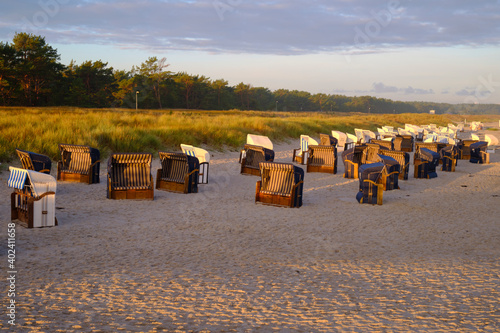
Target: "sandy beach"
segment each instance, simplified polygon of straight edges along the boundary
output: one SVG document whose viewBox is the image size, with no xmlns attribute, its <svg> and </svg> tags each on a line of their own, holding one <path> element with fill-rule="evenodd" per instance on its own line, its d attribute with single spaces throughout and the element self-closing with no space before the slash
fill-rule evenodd
<svg viewBox="0 0 500 333">
<path fill-rule="evenodd" d="M 306 173 L 302 208 L 291 209 L 255 204 L 255 185 L 259 177 L 239 174 L 238 152 L 212 152 L 208 184 L 199 186 L 198 194 L 180 194 L 156 190 L 154 201 L 106 199 L 106 160 L 101 163 L 100 184 L 58 182 L 56 200 L 58 227 L 32 229 L 16 226 L 16 326 L 9 325 L 4 301 L 1 310 L 0 330 L 24 332 L 393 332 L 500 332 L 500 150 L 496 150 L 487 166 L 459 160 L 455 173 L 439 171 L 436 179 L 414 179 L 411 164 L 409 181 L 400 181 L 400 190 L 385 191 L 383 206 L 361 205 L 355 200 L 359 181 L 342 178 L 344 168 L 340 161 L 338 174 Z M 6 299 L 7 225 L 10 221 L 10 189 L 6 185 L 9 172 L 0 173 L 0 194 L 2 299 Z M 291 162 L 293 149 L 298 147 L 298 142 L 275 145 L 276 162 Z M 160 165 L 156 154 L 153 166 L 153 176 Z M 489 133 L 500 137 L 497 123 Z M 56 175 L 56 163 L 52 163 L 52 175 Z"/>
</svg>

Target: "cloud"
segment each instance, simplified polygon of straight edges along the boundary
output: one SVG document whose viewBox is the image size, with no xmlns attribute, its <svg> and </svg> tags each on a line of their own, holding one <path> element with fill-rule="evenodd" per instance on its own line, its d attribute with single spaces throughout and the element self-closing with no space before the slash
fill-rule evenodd
<svg viewBox="0 0 500 333">
<path fill-rule="evenodd" d="M 437 2 L 426 0 L 419 1 L 403 0 L 376 2 L 365 0 L 340 1 L 322 0 L 311 2 L 295 0 L 255 1 L 231 0 L 194 0 L 186 1 L 164 0 L 144 0 L 132 2 L 121 0 L 90 0 L 84 1 L 62 0 L 28 0 L 24 1 L 6 1 L 0 14 L 0 39 L 6 41 L 12 38 L 15 32 L 26 31 L 44 36 L 53 43 L 113 44 L 125 48 L 137 48 L 160 51 L 173 50 L 200 50 L 212 52 L 225 52 L 275 54 L 306 54 L 322 52 L 336 52 L 376 50 L 382 51 L 388 47 L 406 47 L 464 45 L 498 45 L 500 38 L 498 31 L 498 4 L 492 1 L 463 1 L 445 0 Z"/>
<path fill-rule="evenodd" d="M 434 93 L 433 89 L 426 89 L 414 88 L 410 86 L 409 86 L 405 88 L 400 88 L 393 86 L 386 86 L 384 83 L 380 82 L 376 82 L 372 84 L 372 90 L 369 92 L 382 94 L 385 93 L 401 93 L 409 95 L 419 95 L 434 94 Z"/>
</svg>

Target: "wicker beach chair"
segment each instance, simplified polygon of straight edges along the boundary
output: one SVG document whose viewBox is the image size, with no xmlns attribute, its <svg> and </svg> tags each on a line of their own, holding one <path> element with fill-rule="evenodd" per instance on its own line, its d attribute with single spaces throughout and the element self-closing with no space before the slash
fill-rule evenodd
<svg viewBox="0 0 500 333">
<path fill-rule="evenodd" d="M 50 174 L 52 161 L 49 157 L 44 155 L 19 149 L 15 149 L 17 154 L 20 159 L 23 169 L 36 171 L 41 173 Z"/>
<path fill-rule="evenodd" d="M 379 161 L 378 153 L 381 150 L 379 145 L 375 144 L 368 143 L 366 144 L 358 145 L 343 152 L 342 153 L 342 160 L 344 164 L 344 178 L 358 179 L 359 167 L 364 164 L 375 163 Z"/>
<path fill-rule="evenodd" d="M 393 146 L 392 137 L 391 140 L 387 140 L 373 139 L 369 142 L 372 144 L 376 144 L 387 149 L 392 150 L 393 150 Z"/>
<path fill-rule="evenodd" d="M 430 150 L 426 148 L 420 148 L 419 154 L 419 158 L 415 159 L 414 170 L 414 178 L 424 178 L 428 179 L 437 177 L 436 169 L 439 164 L 440 157 L 439 153 Z"/>
<path fill-rule="evenodd" d="M 338 143 L 338 139 L 331 135 L 325 134 L 320 134 L 320 145 L 332 146 L 337 147 Z"/>
<path fill-rule="evenodd" d="M 312 138 L 306 135 L 301 135 L 300 138 L 300 148 L 296 149 L 293 150 L 292 161 L 303 165 L 307 164 L 308 154 L 308 149 L 309 145 L 318 145 L 318 142 Z"/>
<path fill-rule="evenodd" d="M 152 154 L 146 153 L 114 153 L 108 158 L 107 175 L 107 197 L 111 199 L 154 199 L 154 184 L 151 172 Z"/>
<path fill-rule="evenodd" d="M 455 172 L 455 167 L 457 166 L 458 158 L 459 154 L 458 149 L 455 145 L 447 145 L 446 147 L 442 148 L 439 152 L 442 164 L 441 171 Z"/>
<path fill-rule="evenodd" d="M 302 201 L 304 174 L 303 169 L 288 163 L 272 163 L 264 162 L 260 164 L 260 170 L 261 180 L 256 183 L 256 188 L 255 203 L 259 202 L 264 204 L 280 206 L 286 207 L 297 208 L 302 206 Z"/>
<path fill-rule="evenodd" d="M 391 157 L 386 155 L 379 154 L 380 161 L 384 164 L 384 169 L 381 176 L 381 182 L 383 186 L 384 191 L 399 189 L 398 181 L 400 172 L 400 165 L 398 161 Z"/>
<path fill-rule="evenodd" d="M 207 151 L 201 148 L 190 146 L 192 145 L 180 144 L 183 153 L 198 158 L 199 164 L 199 173 L 198 184 L 207 184 L 208 182 L 209 169 L 210 155 Z"/>
<path fill-rule="evenodd" d="M 489 164 L 490 162 L 490 154 L 486 152 L 488 145 L 489 144 L 485 141 L 480 141 L 474 143 L 470 145 L 470 153 L 471 151 L 470 162 L 472 163 L 485 164 Z"/>
<path fill-rule="evenodd" d="M 410 154 L 407 152 L 392 150 L 383 150 L 383 149 L 379 151 L 379 154 L 391 157 L 395 159 L 400 165 L 400 170 L 399 177 L 397 177 L 401 180 L 408 180 L 409 171 L 410 167 Z"/>
<path fill-rule="evenodd" d="M 438 143 L 434 142 L 416 142 L 415 144 L 414 163 L 415 165 L 415 161 L 418 159 L 420 159 L 420 150 L 424 148 L 435 152 L 439 154 L 439 147 Z"/>
<path fill-rule="evenodd" d="M 401 137 L 401 144 L 399 148 L 399 149 L 396 148 L 396 144 L 394 145 L 394 149 L 397 150 L 400 150 L 408 152 L 413 152 L 414 148 L 414 139 L 412 135 L 399 135 L 399 134 L 395 137 L 397 138 Z"/>
<path fill-rule="evenodd" d="M 63 144 L 59 144 L 59 148 L 61 155 L 61 159 L 57 165 L 57 180 L 82 182 L 89 184 L 99 183 L 100 181 L 99 175 L 100 167 L 100 153 L 98 149 L 89 147 L 90 146 Z"/>
<path fill-rule="evenodd" d="M 241 169 L 240 173 L 243 174 L 255 175 L 259 176 L 260 172 L 259 163 L 264 162 L 273 162 L 275 157 L 274 151 L 264 147 L 246 144 L 243 149 L 240 153 L 240 157 Z"/>
<path fill-rule="evenodd" d="M 327 145 L 313 145 L 309 146 L 306 172 L 315 172 L 337 174 L 337 149 L 335 146 Z"/>
<path fill-rule="evenodd" d="M 197 158 L 183 153 L 171 152 L 159 152 L 160 161 L 162 168 L 157 170 L 156 185 L 156 189 L 182 193 L 198 193 L 199 162 Z"/>
<path fill-rule="evenodd" d="M 357 201 L 360 203 L 383 205 L 383 184 L 381 183 L 382 175 L 383 171 L 385 167 L 383 163 L 379 162 L 380 163 L 375 163 L 367 164 L 360 166 L 359 175 L 359 191 L 356 196 Z"/>
<path fill-rule="evenodd" d="M 470 146 L 475 143 L 480 141 L 478 140 L 474 140 L 467 139 L 463 140 L 460 140 L 457 145 L 457 146 L 459 150 L 459 158 L 462 159 L 466 160 L 470 160 L 471 156 L 471 151 Z"/>
<path fill-rule="evenodd" d="M 30 170 L 10 167 L 10 174 L 7 183 L 8 187 L 14 188 L 14 192 L 11 195 L 11 220 L 16 220 L 22 225 L 28 228 L 54 226 L 58 224 L 55 214 L 55 197 L 57 186 L 56 180 L 50 175 Z"/>
</svg>

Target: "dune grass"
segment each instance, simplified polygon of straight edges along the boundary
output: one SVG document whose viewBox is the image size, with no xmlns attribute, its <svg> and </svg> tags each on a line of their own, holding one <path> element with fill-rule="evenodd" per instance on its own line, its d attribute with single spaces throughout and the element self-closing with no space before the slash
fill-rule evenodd
<svg viewBox="0 0 500 333">
<path fill-rule="evenodd" d="M 55 108 L 0 108 L 0 162 L 10 162 L 15 155 L 15 147 L 47 155 L 54 160 L 59 160 L 58 143 L 89 145 L 99 149 L 103 159 L 112 152 L 156 152 L 160 150 L 179 150 L 179 144 L 185 143 L 208 148 L 214 150 L 236 150 L 244 145 L 247 133 L 269 136 L 276 143 L 297 139 L 302 133 L 317 137 L 319 133 L 328 133 L 332 130 L 354 133 L 354 128 L 375 130 L 383 125 L 403 127 L 406 122 L 417 125 L 433 123 L 437 125 L 445 126 L 449 123 L 463 121 L 463 116 L 416 114 L 354 114 L 303 112 L 284 112 L 226 111 L 158 110 L 84 109 L 78 108 L 59 107 Z M 467 121 L 484 121 L 480 117 L 466 116 Z"/>
</svg>

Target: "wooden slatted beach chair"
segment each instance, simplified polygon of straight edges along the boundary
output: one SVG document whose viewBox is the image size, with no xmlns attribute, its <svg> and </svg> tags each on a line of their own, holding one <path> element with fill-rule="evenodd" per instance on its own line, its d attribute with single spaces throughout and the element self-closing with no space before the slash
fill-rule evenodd
<svg viewBox="0 0 500 333">
<path fill-rule="evenodd" d="M 316 172 L 336 174 L 337 172 L 337 149 L 335 146 L 327 145 L 309 145 L 307 164 L 306 168 L 307 172 Z"/>
<path fill-rule="evenodd" d="M 151 173 L 152 154 L 148 153 L 115 153 L 109 156 L 107 170 L 107 197 L 111 199 L 149 199 L 154 200 L 154 186 L 153 177 Z"/>
<path fill-rule="evenodd" d="M 455 145 L 447 145 L 446 147 L 442 148 L 439 152 L 442 164 L 441 171 L 455 172 L 455 170 L 457 163 L 459 154 L 458 149 Z"/>
<path fill-rule="evenodd" d="M 57 186 L 56 180 L 50 175 L 30 170 L 10 167 L 10 174 L 7 183 L 8 187 L 14 188 L 14 191 L 11 195 L 11 220 L 16 220 L 23 226 L 28 228 L 54 226 L 58 224 L 55 214 L 55 197 Z"/>
<path fill-rule="evenodd" d="M 408 152 L 413 152 L 414 148 L 414 139 L 412 135 L 399 135 L 399 134 L 395 137 L 401 137 L 401 144 L 400 149 L 398 149 L 396 148 L 396 144 L 394 144 L 394 149 L 396 150 L 400 150 Z"/>
<path fill-rule="evenodd" d="M 464 139 L 466 140 L 460 140 L 457 145 L 459 152 L 460 159 L 470 160 L 471 155 L 471 151 L 470 146 L 475 143 L 480 141 L 478 140 Z"/>
<path fill-rule="evenodd" d="M 47 156 L 28 151 L 25 151 L 20 149 L 16 149 L 16 152 L 21 162 L 23 168 L 27 170 L 31 170 L 48 174 L 50 174 L 51 168 L 51 163 L 52 165 L 51 159 Z"/>
<path fill-rule="evenodd" d="M 414 178 L 424 178 L 429 179 L 437 177 L 436 169 L 439 164 L 440 157 L 439 153 L 430 150 L 426 148 L 420 148 L 419 157 L 415 160 L 414 167 Z"/>
<path fill-rule="evenodd" d="M 392 137 L 391 140 L 385 140 L 373 139 L 369 142 L 372 144 L 376 144 L 382 147 L 386 148 L 390 150 L 393 150 L 393 146 Z"/>
<path fill-rule="evenodd" d="M 402 180 L 408 180 L 409 171 L 410 167 L 410 154 L 407 152 L 392 150 L 381 150 L 380 149 L 379 154 L 392 157 L 393 158 L 400 164 L 400 168 L 399 179 Z"/>
<path fill-rule="evenodd" d="M 356 196 L 357 201 L 360 203 L 365 203 L 375 205 L 383 205 L 383 190 L 384 186 L 381 182 L 382 177 L 382 173 L 384 169 L 384 164 L 380 162 L 378 163 L 374 163 L 362 165 L 359 172 L 359 191 Z"/>
<path fill-rule="evenodd" d="M 398 161 L 391 157 L 386 155 L 379 154 L 380 161 L 384 164 L 384 169 L 381 176 L 381 182 L 383 186 L 384 191 L 399 189 L 398 181 L 400 172 L 400 165 Z"/>
<path fill-rule="evenodd" d="M 325 134 L 320 134 L 320 145 L 332 146 L 337 147 L 338 145 L 338 139 L 331 135 Z"/>
<path fill-rule="evenodd" d="M 416 142 L 415 145 L 415 152 L 413 158 L 414 156 L 414 164 L 417 159 L 420 159 L 420 150 L 424 148 L 427 149 L 428 149 L 439 154 L 439 144 L 436 142 Z"/>
<path fill-rule="evenodd" d="M 490 162 L 490 154 L 486 152 L 487 146 L 488 148 L 488 143 L 485 141 L 481 141 L 471 144 L 470 147 L 471 154 L 470 161 L 472 163 L 485 164 L 489 164 Z"/>
<path fill-rule="evenodd" d="M 160 161 L 162 168 L 157 170 L 156 185 L 156 189 L 182 193 L 198 193 L 199 162 L 197 158 L 183 153 L 169 152 L 159 152 Z"/>
<path fill-rule="evenodd" d="M 198 158 L 199 164 L 199 173 L 198 184 L 207 184 L 208 182 L 210 155 L 207 151 L 201 148 L 195 147 L 190 145 L 180 144 L 181 148 L 184 153 L 191 156 Z"/>
<path fill-rule="evenodd" d="M 264 204 L 280 206 L 286 207 L 297 208 L 302 206 L 302 201 L 304 174 L 303 169 L 288 163 L 272 163 L 264 162 L 260 164 L 260 170 L 261 180 L 256 183 L 256 188 L 255 203 L 260 202 Z"/>
<path fill-rule="evenodd" d="M 260 170 L 259 163 L 264 162 L 274 162 L 274 151 L 261 146 L 246 144 L 240 154 L 241 165 L 241 169 L 240 173 L 243 174 L 255 175 L 260 176 Z"/>
<path fill-rule="evenodd" d="M 59 148 L 61 155 L 61 159 L 57 165 L 57 180 L 82 182 L 89 184 L 99 183 L 100 181 L 99 175 L 100 167 L 100 153 L 98 149 L 89 147 L 90 146 L 63 144 L 59 144 Z"/>
<path fill-rule="evenodd" d="M 312 138 L 306 135 L 301 135 L 300 138 L 300 148 L 296 149 L 293 150 L 292 161 L 303 165 L 307 164 L 308 154 L 308 149 L 309 145 L 318 145 L 318 142 Z"/>
</svg>

